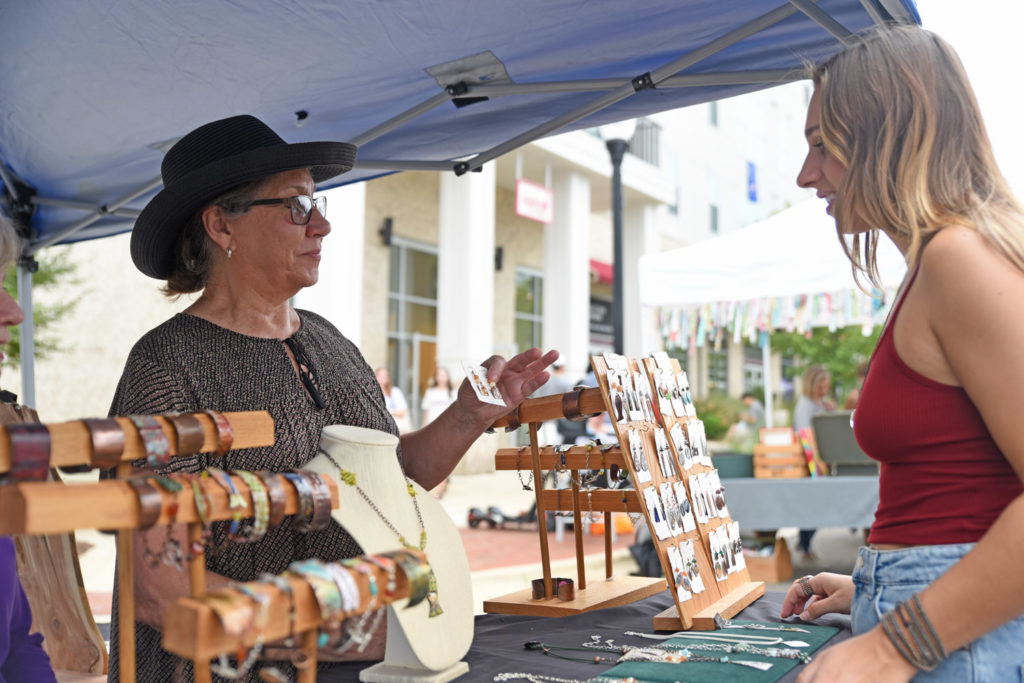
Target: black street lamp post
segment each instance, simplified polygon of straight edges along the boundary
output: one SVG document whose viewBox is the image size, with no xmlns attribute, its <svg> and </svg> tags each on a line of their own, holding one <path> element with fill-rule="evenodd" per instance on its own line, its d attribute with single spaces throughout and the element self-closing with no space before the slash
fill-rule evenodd
<svg viewBox="0 0 1024 683">
<path fill-rule="evenodd" d="M 624 262 L 623 249 L 623 200 L 621 170 L 622 159 L 629 148 L 629 141 L 617 138 L 606 140 L 606 146 L 611 156 L 612 170 L 613 257 L 614 261 L 613 281 L 612 320 L 614 332 L 614 351 L 618 354 L 624 354 L 623 289 L 623 266 Z"/>
</svg>

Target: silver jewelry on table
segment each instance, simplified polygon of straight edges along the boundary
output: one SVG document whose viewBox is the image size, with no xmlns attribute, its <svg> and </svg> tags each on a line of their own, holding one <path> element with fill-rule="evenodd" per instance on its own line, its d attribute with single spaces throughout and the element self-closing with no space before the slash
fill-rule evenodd
<svg viewBox="0 0 1024 683">
<path fill-rule="evenodd" d="M 723 618 L 719 613 L 714 616 L 714 622 L 719 629 L 743 629 L 809 633 L 809 630 L 795 626 L 780 623 L 777 625 L 769 625 L 757 623 L 743 624 L 735 624 L 728 619 Z"/>
<path fill-rule="evenodd" d="M 779 637 L 761 636 L 750 634 L 731 634 L 703 633 L 699 635 L 683 631 L 666 634 L 652 634 L 632 631 L 628 631 L 624 634 L 652 640 L 667 640 L 675 638 L 708 640 L 735 643 L 744 643 L 762 645 L 775 645 L 783 643 L 783 639 Z"/>
<path fill-rule="evenodd" d="M 576 679 L 561 678 L 540 674 L 517 672 L 507 672 L 494 675 L 492 680 L 496 682 L 504 681 L 525 680 L 531 683 L 587 683 L 587 681 Z"/>
</svg>

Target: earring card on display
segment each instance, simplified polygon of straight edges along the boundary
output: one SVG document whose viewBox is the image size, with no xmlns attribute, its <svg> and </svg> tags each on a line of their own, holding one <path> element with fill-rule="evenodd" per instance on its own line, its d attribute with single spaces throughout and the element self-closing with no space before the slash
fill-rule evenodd
<svg viewBox="0 0 1024 683">
<path fill-rule="evenodd" d="M 701 574 L 710 589 L 707 593 L 718 593 L 717 600 L 685 615 L 681 605 L 666 610 L 654 618 L 654 627 L 658 630 L 676 630 L 680 629 L 711 630 L 716 628 L 713 617 L 718 614 L 728 619 L 765 593 L 765 583 L 751 581 L 742 557 L 742 547 L 735 549 L 739 538 L 739 525 L 729 517 L 725 491 L 708 451 L 704 426 L 696 414 L 686 373 L 681 370 L 678 360 L 669 358 L 663 351 L 643 360 L 643 365 L 652 384 L 678 387 L 679 401 L 673 401 L 673 412 L 661 411 L 662 428 L 671 436 L 666 440 L 682 472 L 680 480 L 688 493 L 696 521 L 697 553 L 699 563 L 702 550 L 709 564 L 700 564 Z"/>
<path fill-rule="evenodd" d="M 713 580 L 714 572 L 708 541 L 694 521 L 692 511 L 697 505 L 687 493 L 686 477 L 697 470 L 694 464 L 688 472 L 682 467 L 667 430 L 677 420 L 686 420 L 685 404 L 680 403 L 681 418 L 677 418 L 672 404 L 661 399 L 666 392 L 668 377 L 674 384 L 675 374 L 661 374 L 653 378 L 646 364 L 613 354 L 592 357 L 592 364 L 602 390 L 607 377 L 629 376 L 638 395 L 643 396 L 644 403 L 658 399 L 658 409 L 662 422 L 656 422 L 651 410 L 647 413 L 652 419 L 613 421 L 619 442 L 630 456 L 623 460 L 638 491 L 641 510 L 652 532 L 651 536 L 665 575 L 672 583 L 676 606 L 670 609 L 678 616 L 675 630 L 693 628 L 696 615 L 714 605 L 722 596 L 718 583 Z M 669 548 L 679 548 L 692 543 L 694 565 L 688 569 L 696 576 L 703 577 L 704 591 L 679 591 L 675 583 Z M 657 379 L 663 379 L 662 388 L 658 390 Z M 688 593 L 690 598 L 681 600 Z M 683 431 L 684 439 L 689 432 Z"/>
</svg>

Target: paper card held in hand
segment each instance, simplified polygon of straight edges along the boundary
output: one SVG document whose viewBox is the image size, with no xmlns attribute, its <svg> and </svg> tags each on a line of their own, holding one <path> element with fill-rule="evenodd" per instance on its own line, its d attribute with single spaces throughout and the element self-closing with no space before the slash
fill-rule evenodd
<svg viewBox="0 0 1024 683">
<path fill-rule="evenodd" d="M 495 382 L 491 381 L 487 378 L 487 370 L 482 366 L 475 366 L 464 362 L 463 364 L 466 375 L 479 400 L 482 402 L 508 407 L 506 403 L 502 397 Z"/>
</svg>

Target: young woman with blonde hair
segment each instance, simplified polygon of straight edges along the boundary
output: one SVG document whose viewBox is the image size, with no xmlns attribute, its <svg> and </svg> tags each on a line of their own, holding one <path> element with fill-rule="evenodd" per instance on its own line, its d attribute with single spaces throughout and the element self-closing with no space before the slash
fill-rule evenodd
<svg viewBox="0 0 1024 683">
<path fill-rule="evenodd" d="M 973 92 L 954 50 L 934 34 L 914 26 L 875 30 L 814 70 L 815 91 L 810 103 L 805 132 L 810 149 L 797 181 L 825 200 L 856 272 L 877 282 L 874 257 L 878 239 L 891 239 L 907 258 L 908 274 L 871 362 L 854 417 L 854 431 L 863 450 L 881 463 L 880 500 L 868 547 L 861 549 L 852 577 L 824 573 L 797 580 L 786 595 L 782 614 L 812 619 L 828 612 L 851 612 L 854 637 L 822 652 L 800 677 L 799 681 L 910 680 L 934 681 L 1019 680 L 1024 663 L 1024 493 L 1024 420 L 1019 419 L 1024 395 L 1024 213 L 998 170 Z"/>
</svg>

